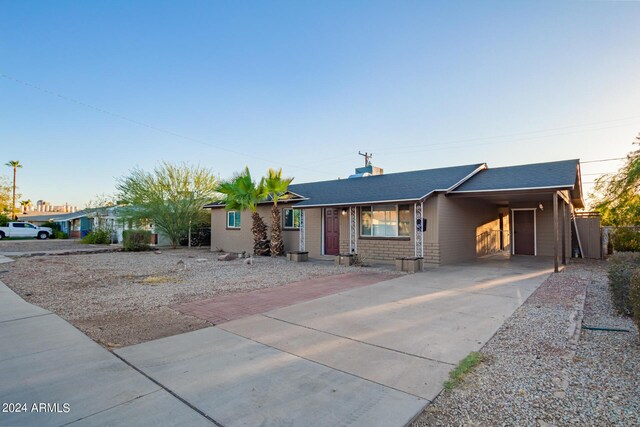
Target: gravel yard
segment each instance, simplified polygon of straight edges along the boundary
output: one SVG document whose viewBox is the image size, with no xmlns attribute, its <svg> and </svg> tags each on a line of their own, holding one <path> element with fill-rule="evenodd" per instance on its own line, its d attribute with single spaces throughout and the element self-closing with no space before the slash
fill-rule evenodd
<svg viewBox="0 0 640 427">
<path fill-rule="evenodd" d="M 208 322 L 181 314 L 167 307 L 168 305 L 201 299 L 223 294 L 243 292 L 281 285 L 310 278 L 356 271 L 354 267 L 346 268 L 327 263 L 294 263 L 282 258 L 254 258 L 254 265 L 248 265 L 241 259 L 230 261 L 217 261 L 218 254 L 204 249 L 163 249 L 160 254 L 153 252 L 126 252 L 20 258 L 14 262 L 1 265 L 0 279 L 27 301 L 50 310 L 65 318 L 95 340 L 109 347 L 123 346 L 210 326 Z M 379 269 L 367 268 L 367 272 Z"/>
<path fill-rule="evenodd" d="M 64 250 L 83 249 L 87 249 L 97 247 L 109 247 L 109 245 L 88 245 L 80 243 L 79 240 L 67 239 L 53 239 L 41 240 L 33 239 L 11 240 L 4 239 L 0 241 L 0 253 L 11 252 L 38 252 Z"/>
<path fill-rule="evenodd" d="M 481 351 L 488 358 L 457 388 L 442 393 L 414 423 L 413 427 L 439 425 L 516 425 L 539 426 L 555 425 L 622 426 L 640 425 L 640 343 L 637 330 L 631 320 L 616 315 L 611 303 L 606 275 L 606 261 L 585 261 L 571 264 L 561 273 L 550 277 L 500 329 Z M 631 333 L 595 331 L 575 329 L 583 315 L 582 325 L 628 329 Z M 585 296 L 584 313 L 582 308 Z"/>
</svg>

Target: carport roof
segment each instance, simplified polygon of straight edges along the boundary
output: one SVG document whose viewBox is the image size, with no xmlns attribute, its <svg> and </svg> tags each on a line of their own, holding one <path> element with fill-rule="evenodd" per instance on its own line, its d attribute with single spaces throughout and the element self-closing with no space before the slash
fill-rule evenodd
<svg viewBox="0 0 640 427">
<path fill-rule="evenodd" d="M 495 192 L 510 192 L 540 190 L 570 190 L 574 201 L 579 202 L 578 205 L 582 204 L 582 197 L 580 171 L 578 158 L 569 160 L 506 167 L 490 168 L 481 171 L 450 192 L 449 194 Z"/>
</svg>

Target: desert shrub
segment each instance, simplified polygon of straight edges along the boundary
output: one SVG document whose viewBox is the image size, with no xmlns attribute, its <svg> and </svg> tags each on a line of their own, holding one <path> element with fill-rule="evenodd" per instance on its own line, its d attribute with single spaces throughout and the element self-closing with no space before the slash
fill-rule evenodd
<svg viewBox="0 0 640 427">
<path fill-rule="evenodd" d="M 123 233 L 123 251 L 145 251 L 150 249 L 151 237 L 151 232 L 144 230 L 125 230 Z"/>
<path fill-rule="evenodd" d="M 8 224 L 11 220 L 8 216 L 4 214 L 0 214 L 0 227 L 4 227 L 8 225 Z"/>
<path fill-rule="evenodd" d="M 613 250 L 621 252 L 640 252 L 640 231 L 633 228 L 626 228 L 624 227 L 616 229 L 612 236 L 613 246 Z"/>
<path fill-rule="evenodd" d="M 632 312 L 629 296 L 631 277 L 636 270 L 640 270 L 640 253 L 628 252 L 620 252 L 613 255 L 609 260 L 608 276 L 611 295 L 614 306 L 619 313 L 630 316 Z"/>
<path fill-rule="evenodd" d="M 51 237 L 55 239 L 67 239 L 68 237 L 67 233 L 63 232 L 59 230 L 54 229 Z"/>
<path fill-rule="evenodd" d="M 629 304 L 631 308 L 632 314 L 634 321 L 640 330 L 640 270 L 638 270 L 632 275 L 631 280 L 629 294 Z"/>
<path fill-rule="evenodd" d="M 102 229 L 95 229 L 90 232 L 84 237 L 82 238 L 80 242 L 86 244 L 111 244 L 111 231 Z"/>
</svg>

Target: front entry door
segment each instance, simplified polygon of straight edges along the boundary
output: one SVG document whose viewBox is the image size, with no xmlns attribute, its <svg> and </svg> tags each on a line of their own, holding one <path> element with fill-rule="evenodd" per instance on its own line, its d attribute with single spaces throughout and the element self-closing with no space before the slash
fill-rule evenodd
<svg viewBox="0 0 640 427">
<path fill-rule="evenodd" d="M 339 242 L 340 214 L 340 210 L 336 208 L 325 208 L 325 233 L 324 237 L 325 255 L 338 255 L 340 247 Z"/>
<path fill-rule="evenodd" d="M 513 210 L 514 232 L 514 254 L 521 255 L 535 255 L 535 229 L 534 220 L 535 210 Z"/>
</svg>

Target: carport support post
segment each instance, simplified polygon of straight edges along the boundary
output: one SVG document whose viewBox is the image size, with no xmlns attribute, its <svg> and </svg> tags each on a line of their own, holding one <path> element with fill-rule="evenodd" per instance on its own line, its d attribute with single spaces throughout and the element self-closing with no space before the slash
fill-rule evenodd
<svg viewBox="0 0 640 427">
<path fill-rule="evenodd" d="M 304 209 L 300 209 L 299 228 L 299 251 L 304 253 L 305 249 L 305 214 L 304 216 L 305 211 Z"/>
<path fill-rule="evenodd" d="M 554 232 L 554 272 L 559 272 L 558 253 L 558 223 L 558 195 L 554 191 L 553 198 L 553 210 Z"/>
<path fill-rule="evenodd" d="M 562 250 L 562 264 L 566 266 L 566 212 L 568 204 L 564 201 L 563 200 L 562 209 L 562 246 L 561 244 Z"/>
</svg>

